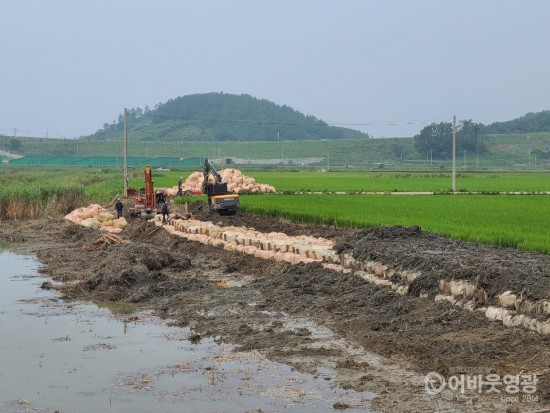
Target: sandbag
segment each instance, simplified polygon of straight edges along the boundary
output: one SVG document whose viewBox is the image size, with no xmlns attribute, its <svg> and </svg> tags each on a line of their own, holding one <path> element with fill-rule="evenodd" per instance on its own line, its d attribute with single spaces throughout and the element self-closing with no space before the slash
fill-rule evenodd
<svg viewBox="0 0 550 413">
<path fill-rule="evenodd" d="M 85 219 L 80 222 L 80 225 L 90 228 L 98 229 L 101 227 L 101 223 L 96 219 L 91 217 Z"/>
<path fill-rule="evenodd" d="M 113 220 L 113 227 L 121 229 L 124 229 L 128 224 L 127 220 L 123 217 Z"/>
<path fill-rule="evenodd" d="M 111 221 L 116 218 L 115 217 L 114 214 L 113 214 L 109 212 L 100 212 L 96 217 L 96 219 L 100 222 Z"/>
</svg>

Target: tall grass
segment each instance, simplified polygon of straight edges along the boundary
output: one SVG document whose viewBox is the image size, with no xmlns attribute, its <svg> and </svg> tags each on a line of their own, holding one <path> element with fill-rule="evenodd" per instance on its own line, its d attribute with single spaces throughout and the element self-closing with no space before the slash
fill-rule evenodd
<svg viewBox="0 0 550 413">
<path fill-rule="evenodd" d="M 28 187 L 21 187 L 11 186 L 0 188 L 0 218 L 9 219 L 31 219 L 39 217 L 45 214 L 52 215 L 58 215 L 65 214 L 77 207 L 86 204 L 89 198 L 86 194 L 83 186 L 55 187 L 43 187 L 36 185 Z"/>
<path fill-rule="evenodd" d="M 42 216 L 57 216 L 65 214 L 76 208 L 87 204 L 91 201 L 96 202 L 104 202 L 122 191 L 122 180 L 119 173 L 115 171 L 102 171 L 86 168 L 79 169 L 69 168 L 13 168 L 3 167 L 0 176 L 0 219 L 32 219 Z"/>
</svg>

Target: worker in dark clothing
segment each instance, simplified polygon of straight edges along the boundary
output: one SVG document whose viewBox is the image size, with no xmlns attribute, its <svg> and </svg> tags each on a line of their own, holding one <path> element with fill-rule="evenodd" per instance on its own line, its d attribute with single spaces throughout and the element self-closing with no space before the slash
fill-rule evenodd
<svg viewBox="0 0 550 413">
<path fill-rule="evenodd" d="M 177 196 L 181 196 L 182 194 L 182 187 L 183 181 L 181 175 L 178 181 L 178 189 Z"/>
<path fill-rule="evenodd" d="M 166 223 L 167 222 L 167 218 L 169 213 L 168 203 L 167 202 L 162 205 L 161 213 L 162 211 L 163 218 L 162 223 Z"/>
<path fill-rule="evenodd" d="M 119 198 L 117 201 L 115 205 L 116 212 L 117 214 L 117 218 L 121 218 L 122 217 L 123 209 L 123 205 Z"/>
</svg>

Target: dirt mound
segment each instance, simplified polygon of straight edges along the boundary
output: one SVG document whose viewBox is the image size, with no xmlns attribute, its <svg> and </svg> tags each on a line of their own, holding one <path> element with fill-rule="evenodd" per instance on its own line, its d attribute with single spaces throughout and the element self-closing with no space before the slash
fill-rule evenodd
<svg viewBox="0 0 550 413">
<path fill-rule="evenodd" d="M 337 244 L 336 248 L 353 254 L 353 258 L 364 261 L 377 261 L 396 269 L 422 272 L 422 278 L 415 281 L 411 292 L 418 293 L 423 290 L 433 292 L 440 279 L 460 279 L 469 280 L 485 290 L 489 296 L 495 296 L 509 290 L 523 294 L 523 298 L 538 300 L 550 297 L 550 256 L 511 249 L 449 239 L 442 236 L 422 231 L 416 226 L 406 228 L 395 225 L 395 227 L 368 229 L 357 231 L 353 236 L 344 238 Z M 421 283 L 424 287 L 420 288 Z"/>
<path fill-rule="evenodd" d="M 419 237 L 424 234 L 419 226 L 414 226 L 406 227 L 399 225 L 394 226 L 386 227 L 377 227 L 373 229 L 369 229 L 359 230 L 357 237 L 365 239 L 397 239 L 413 237 Z"/>
<path fill-rule="evenodd" d="M 163 248 L 144 243 L 130 243 L 125 245 L 105 246 L 101 249 L 101 254 L 89 262 L 84 274 L 80 274 L 81 281 L 75 284 L 68 284 L 62 288 L 67 297 L 72 298 L 84 295 L 92 295 L 96 298 L 111 301 L 121 301 L 140 302 L 163 295 L 168 291 L 173 292 L 193 287 L 189 285 L 184 285 L 171 279 L 163 270 L 184 270 L 190 267 L 190 260 L 185 257 L 177 257 Z"/>
<path fill-rule="evenodd" d="M 73 242 L 86 239 L 96 232 L 91 228 L 86 227 L 78 225 L 73 225 L 67 224 L 61 229 L 60 236 L 67 241 Z"/>
<path fill-rule="evenodd" d="M 162 272 L 158 271 L 149 271 L 138 267 L 127 269 L 119 273 L 113 273 L 108 276 L 97 276 L 86 280 L 75 285 L 69 286 L 63 289 L 68 297 L 74 296 L 79 298 L 83 295 L 91 295 L 96 299 L 108 301 L 122 301 L 136 303 L 140 303 L 152 300 L 157 300 L 161 297 L 169 295 L 173 295 L 185 291 L 196 291 L 204 288 L 204 283 L 196 279 L 174 279 Z"/>
</svg>

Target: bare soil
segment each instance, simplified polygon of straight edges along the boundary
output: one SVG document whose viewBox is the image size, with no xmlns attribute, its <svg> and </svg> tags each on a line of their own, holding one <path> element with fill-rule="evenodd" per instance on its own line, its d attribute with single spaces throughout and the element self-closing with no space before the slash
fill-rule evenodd
<svg viewBox="0 0 550 413">
<path fill-rule="evenodd" d="M 244 225 L 268 232 L 278 231 L 293 235 L 304 234 L 334 239 L 340 251 L 348 251 L 356 257 L 376 260 L 397 268 L 421 271 L 423 275 L 411 287 L 412 294 L 400 297 L 385 287 L 375 286 L 352 274 L 342 274 L 315 264 L 288 265 L 187 241 L 144 221 L 134 219 L 121 235 L 130 243 L 123 245 L 94 244 L 101 234 L 97 231 L 57 219 L 0 223 L 0 241 L 9 242 L 37 255 L 43 264 L 41 272 L 64 284 L 56 286 L 66 298 L 132 303 L 155 308 L 157 314 L 173 324 L 192 327 L 195 341 L 207 336 L 237 344 L 239 348 L 259 350 L 270 358 L 331 381 L 344 388 L 375 393 L 372 408 L 384 412 L 412 412 L 443 411 L 452 412 L 533 411 L 550 404 L 550 339 L 522 329 L 508 329 L 501 324 L 487 321 L 482 315 L 461 310 L 445 302 L 435 303 L 433 299 L 439 278 L 473 279 L 491 295 L 511 290 L 535 299 L 550 297 L 550 256 L 456 241 L 422 231 L 416 227 L 398 227 L 363 230 L 345 230 L 324 226 L 299 225 L 285 220 L 239 214 L 232 217 L 211 216 L 194 204 L 191 208 L 196 217 L 228 225 Z M 524 373 L 540 373 L 536 396 L 539 402 L 505 401 L 498 395 L 447 393 L 432 397 L 425 393 L 423 377 L 432 370 L 444 375 L 492 372 L 503 376 Z M 419 298 L 420 292 L 428 292 L 429 298 Z"/>
</svg>

